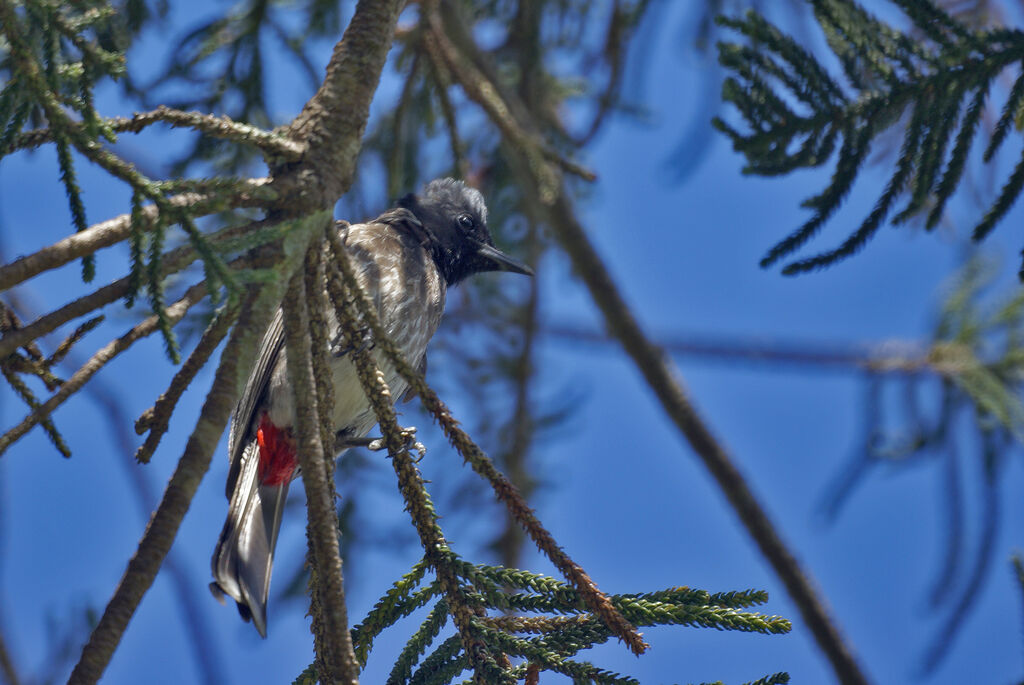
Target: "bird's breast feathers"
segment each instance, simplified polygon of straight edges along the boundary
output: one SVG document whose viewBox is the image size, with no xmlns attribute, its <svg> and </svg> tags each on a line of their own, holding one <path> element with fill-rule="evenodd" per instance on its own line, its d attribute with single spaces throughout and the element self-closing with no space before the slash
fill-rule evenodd
<svg viewBox="0 0 1024 685">
<path fill-rule="evenodd" d="M 411 364 L 418 365 L 424 354 L 428 343 L 440 324 L 445 302 L 446 286 L 431 257 L 413 236 L 382 223 L 356 224 L 349 228 L 346 243 L 361 286 L 372 298 L 383 326 Z M 338 430 L 347 430 L 353 435 L 366 434 L 375 422 L 347 351 L 336 346 L 330 358 L 335 391 L 334 424 Z M 284 361 L 282 357 L 268 387 L 267 408 L 271 421 L 278 425 L 292 425 L 294 409 Z M 394 399 L 400 398 L 408 387 L 379 349 L 374 351 L 374 357 L 384 374 Z M 333 311 L 328 311 L 328 323 L 333 333 L 339 328 Z"/>
</svg>

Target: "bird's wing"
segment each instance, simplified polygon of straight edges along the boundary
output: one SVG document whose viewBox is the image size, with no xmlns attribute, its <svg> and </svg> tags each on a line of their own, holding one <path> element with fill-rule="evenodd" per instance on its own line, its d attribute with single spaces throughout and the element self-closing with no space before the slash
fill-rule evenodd
<svg viewBox="0 0 1024 685">
<path fill-rule="evenodd" d="M 427 369 L 427 356 L 425 352 L 417 365 L 417 369 L 421 375 L 425 376 Z M 401 397 L 402 402 L 408 402 L 415 398 L 417 395 L 416 391 L 410 386 Z"/>
<path fill-rule="evenodd" d="M 253 423 L 255 412 L 262 399 L 284 346 L 283 312 L 279 309 L 276 313 L 261 343 L 254 367 L 232 415 L 228 449 L 231 465 L 226 485 L 227 496 L 231 498 L 241 465 L 241 456 L 249 438 L 248 433 Z"/>
</svg>

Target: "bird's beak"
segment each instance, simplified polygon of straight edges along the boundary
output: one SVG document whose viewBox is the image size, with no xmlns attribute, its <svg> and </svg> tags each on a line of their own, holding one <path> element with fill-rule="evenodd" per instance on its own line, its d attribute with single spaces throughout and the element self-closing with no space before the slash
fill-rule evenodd
<svg viewBox="0 0 1024 685">
<path fill-rule="evenodd" d="M 493 264 L 495 270 L 514 272 L 530 276 L 534 275 L 533 270 L 522 262 L 502 252 L 493 246 L 486 243 L 481 242 L 478 249 L 477 254 L 481 257 Z"/>
</svg>

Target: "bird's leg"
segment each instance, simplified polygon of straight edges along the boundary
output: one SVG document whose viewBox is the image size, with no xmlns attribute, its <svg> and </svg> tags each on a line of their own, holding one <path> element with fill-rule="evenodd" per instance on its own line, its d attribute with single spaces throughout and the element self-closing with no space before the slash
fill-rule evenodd
<svg viewBox="0 0 1024 685">
<path fill-rule="evenodd" d="M 405 441 L 405 448 L 411 450 L 415 450 L 419 456 L 417 462 L 425 456 L 426 452 L 426 447 L 422 443 L 415 440 L 415 435 L 417 431 L 416 427 L 410 426 L 411 427 L 401 428 L 401 434 Z M 380 451 L 387 448 L 385 438 L 381 437 L 372 440 L 367 446 L 367 449 L 374 451 Z"/>
<path fill-rule="evenodd" d="M 345 430 L 337 432 L 334 446 L 336 453 L 347 449 L 359 447 L 368 448 L 377 439 L 369 437 L 353 437 L 346 434 Z"/>
</svg>

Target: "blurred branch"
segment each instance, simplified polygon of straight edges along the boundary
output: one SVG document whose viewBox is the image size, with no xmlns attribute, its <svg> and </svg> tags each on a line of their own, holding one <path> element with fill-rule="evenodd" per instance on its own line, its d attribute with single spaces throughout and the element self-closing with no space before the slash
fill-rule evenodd
<svg viewBox="0 0 1024 685">
<path fill-rule="evenodd" d="M 5 641 L 4 636 L 2 631 L 0 631 L 0 674 L 1 672 L 7 685 L 21 685 L 21 681 L 19 677 Z"/>
<path fill-rule="evenodd" d="M 876 343 L 833 345 L 828 343 L 801 341 L 786 342 L 678 335 L 659 339 L 658 347 L 673 355 L 704 358 L 717 361 L 808 367 L 841 372 L 856 372 L 865 371 L 876 374 L 914 374 L 929 373 L 945 377 L 957 376 L 975 363 L 968 344 L 938 341 L 927 348 L 919 343 L 895 340 Z M 551 324 L 544 327 L 542 333 L 561 340 L 599 345 L 610 345 L 616 342 L 610 335 L 598 331 L 565 325 Z"/>
<path fill-rule="evenodd" d="M 486 58 L 465 40 L 459 45 L 467 54 L 458 54 L 444 35 L 460 30 L 453 22 L 443 23 L 435 9 L 427 16 L 433 39 L 442 46 L 453 73 L 469 98 L 481 106 L 508 139 L 505 149 L 514 161 L 530 206 L 534 207 L 554 230 L 605 319 L 609 329 L 620 341 L 662 403 L 664 408 L 705 464 L 764 555 L 779 575 L 842 683 L 863 685 L 868 681 L 807 577 L 728 455 L 696 412 L 679 381 L 676 369 L 664 356 L 663 352 L 646 337 L 577 219 L 558 171 L 546 163 L 538 167 L 537 160 L 543 158 L 537 142 L 509 112 L 526 110 L 524 106 L 496 101 L 499 91 L 474 65 L 484 62 Z"/>
<path fill-rule="evenodd" d="M 91 377 L 116 356 L 131 346 L 138 340 L 159 330 L 160 317 L 155 314 L 147 318 L 124 334 L 99 350 L 76 371 L 60 388 L 56 393 L 29 414 L 23 421 L 0 437 L 0 455 L 32 428 L 39 423 L 49 418 L 53 411 L 84 385 Z M 201 282 L 189 288 L 180 300 L 166 309 L 166 319 L 173 324 L 183 318 L 189 309 L 206 296 L 206 282 Z"/>
<path fill-rule="evenodd" d="M 536 273 L 530 280 L 527 300 L 522 310 L 521 334 L 522 338 L 521 348 L 513 370 L 515 395 L 510 438 L 506 441 L 509 446 L 503 460 L 510 480 L 523 496 L 524 500 L 528 501 L 536 483 L 531 475 L 527 460 L 535 437 L 534 399 L 530 391 L 535 387 L 537 378 L 534 356 L 539 329 L 539 315 L 541 275 Z M 518 567 L 522 552 L 523 532 L 511 511 L 506 508 L 506 523 L 496 542 L 503 565 L 510 568 Z M 531 222 L 528 231 L 528 264 L 536 264 L 540 246 L 537 226 Z"/>
<path fill-rule="evenodd" d="M 198 602 L 201 596 L 197 591 L 199 586 L 191 580 L 188 567 L 182 565 L 180 558 L 172 547 L 163 566 L 169 574 L 183 621 L 188 628 L 188 636 L 202 680 L 207 685 L 218 685 L 226 682 L 220 658 L 215 649 L 216 643 L 213 633 Z M 103 408 L 102 413 L 107 420 L 109 429 L 118 444 L 121 457 L 120 461 L 132 484 L 131 489 L 141 516 L 145 519 L 150 515 L 157 500 L 150 481 L 133 457 L 135 450 L 132 437 L 128 427 L 131 423 L 130 413 L 123 407 L 121 396 L 100 379 L 87 385 L 84 391 Z"/>
<path fill-rule="evenodd" d="M 548 161 L 552 162 L 565 171 L 588 181 L 596 180 L 596 174 L 560 154 L 541 140 L 539 135 L 520 127 L 507 102 L 501 95 L 497 86 L 485 78 L 483 74 L 460 59 L 455 43 L 449 39 L 450 22 L 444 27 L 437 9 L 427 10 L 427 23 L 430 28 L 430 39 L 436 47 L 436 52 L 428 49 L 428 56 L 440 55 L 445 62 L 434 66 L 450 71 L 455 81 L 461 84 L 470 83 L 480 97 L 478 104 L 485 109 L 493 122 L 508 139 L 530 158 L 531 165 L 539 174 L 550 176 Z M 555 182 L 553 178 L 545 178 L 545 187 Z M 466 43 L 472 40 L 464 36 L 460 43 Z M 465 34 L 461 28 L 456 35 Z M 438 5 L 436 1 L 429 5 Z"/>
</svg>

